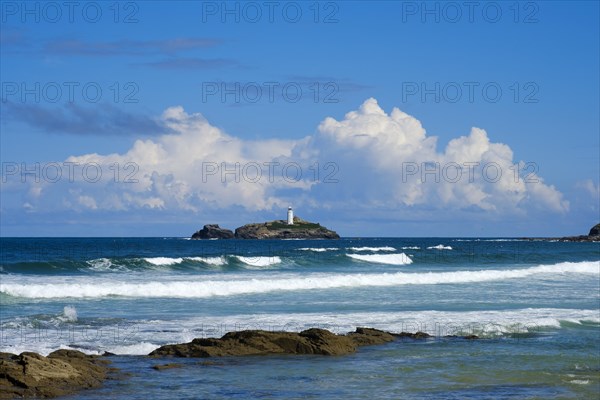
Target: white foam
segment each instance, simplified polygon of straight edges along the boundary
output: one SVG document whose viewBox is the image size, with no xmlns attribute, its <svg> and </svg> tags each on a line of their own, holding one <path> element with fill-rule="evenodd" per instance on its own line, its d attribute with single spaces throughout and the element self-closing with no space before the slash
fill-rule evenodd
<svg viewBox="0 0 600 400">
<path fill-rule="evenodd" d="M 90 266 L 86 269 L 97 272 L 126 272 L 130 270 L 126 266 L 113 263 L 113 261 L 107 258 L 100 258 L 96 259 L 85 261 Z"/>
<path fill-rule="evenodd" d="M 155 257 L 151 258 L 144 258 L 145 261 L 151 264 L 158 266 L 171 265 L 178 264 L 182 262 L 183 262 L 183 258 L 179 258 L 159 257 Z"/>
<path fill-rule="evenodd" d="M 72 322 L 76 322 L 78 318 L 77 312 L 74 306 L 65 306 L 63 310 L 63 315 L 59 316 L 58 318 L 63 321 Z"/>
<path fill-rule="evenodd" d="M 353 251 L 369 251 L 373 252 L 382 251 L 396 251 L 395 247 L 385 246 L 383 247 L 350 247 L 349 249 Z"/>
<path fill-rule="evenodd" d="M 348 257 L 362 261 L 395 265 L 404 265 L 411 264 L 412 260 L 407 255 L 403 253 L 397 254 L 373 254 L 369 255 L 359 254 L 347 254 Z"/>
<path fill-rule="evenodd" d="M 89 355 L 101 355 L 103 351 L 96 349 L 74 347 L 63 344 L 50 343 L 41 341 L 29 341 L 17 344 L 11 344 L 1 347 L 0 351 L 15 354 L 19 354 L 26 351 L 31 352 L 35 352 L 41 355 L 46 356 L 52 352 L 60 349 L 71 350 L 76 350 Z"/>
<path fill-rule="evenodd" d="M 441 244 L 439 244 L 439 245 L 427 247 L 427 249 L 447 250 L 451 250 L 454 249 L 450 246 L 445 246 Z"/>
<path fill-rule="evenodd" d="M 253 257 L 233 256 L 243 263 L 253 267 L 266 267 L 281 263 L 281 258 L 277 256 L 259 256 Z"/>
<path fill-rule="evenodd" d="M 407 247 L 402 247 L 403 250 L 420 250 L 420 247 L 418 246 L 405 246 Z"/>
<path fill-rule="evenodd" d="M 110 346 L 106 348 L 106 352 L 107 351 L 114 354 L 123 355 L 146 355 L 161 346 L 160 345 L 144 341 L 144 342 L 137 343 L 128 345 L 124 345 Z"/>
<path fill-rule="evenodd" d="M 110 260 L 106 258 L 98 258 L 100 259 L 95 259 L 87 261 L 85 262 L 90 266 L 89 269 L 92 270 L 100 272 L 110 270 L 113 265 L 111 261 L 112 260 Z"/>
<path fill-rule="evenodd" d="M 504 242 L 521 241 L 527 241 L 524 239 L 506 238 L 501 238 L 499 239 L 482 239 L 482 241 L 499 242 Z"/>
<path fill-rule="evenodd" d="M 225 257 L 221 256 L 219 257 L 186 257 L 186 260 L 196 261 L 215 266 L 221 266 L 226 264 L 226 262 Z"/>
<path fill-rule="evenodd" d="M 304 251 L 323 252 L 330 251 L 334 251 L 339 249 L 337 248 L 300 248 L 296 250 Z"/>
<path fill-rule="evenodd" d="M 412 285 L 456 284 L 495 281 L 530 277 L 536 275 L 557 276 L 582 274 L 596 276 L 600 275 L 600 261 L 573 263 L 569 262 L 518 269 L 502 270 L 465 270 L 450 272 L 433 272 L 358 274 L 336 274 L 324 273 L 302 274 L 289 274 L 284 277 L 276 277 L 253 279 L 242 277 L 234 277 L 228 280 L 206 280 L 206 276 L 186 277 L 170 276 L 170 280 L 133 282 L 129 279 L 124 281 L 120 276 L 116 279 L 99 277 L 90 283 L 89 277 L 74 276 L 64 277 L 4 276 L 0 285 L 0 291 L 8 295 L 27 298 L 94 298 L 111 296 L 142 297 L 200 298 L 274 292 L 357 287 L 378 287 Z M 271 263 L 275 261 L 280 262 L 279 257 L 264 257 Z M 255 262 L 258 258 L 249 258 Z"/>
<path fill-rule="evenodd" d="M 23 336 L 38 338 L 39 331 L 17 327 L 4 330 L 5 341 L 0 343 L 0 351 L 15 353 L 34 351 L 44 355 L 60 348 L 75 349 L 88 354 L 102 354 L 105 350 L 117 354 L 146 354 L 163 344 L 188 342 L 197 337 L 220 337 L 227 332 L 248 329 L 261 329 L 275 331 L 301 331 L 308 328 L 319 327 L 338 333 L 353 331 L 357 326 L 367 326 L 394 332 L 411 332 L 422 331 L 434 336 L 477 334 L 482 337 L 496 337 L 513 334 L 535 333 L 546 327 L 561 329 L 560 322 L 565 320 L 574 323 L 593 321 L 600 324 L 597 310 L 548 308 L 526 308 L 507 310 L 448 311 L 435 310 L 376 312 L 353 312 L 275 313 L 238 314 L 221 316 L 203 315 L 184 319 L 150 320 L 131 321 L 132 325 L 124 331 L 121 325 L 106 326 L 96 332 L 93 328 L 69 331 L 67 335 L 63 330 L 49 331 L 38 340 L 22 341 Z M 120 332 L 116 342 L 114 332 Z M 575 369 L 583 369 L 576 364 Z"/>
<path fill-rule="evenodd" d="M 474 241 L 479 242 L 479 241 L 498 242 L 505 242 L 522 241 L 526 241 L 526 239 L 508 238 L 488 239 L 482 239 L 479 238 L 475 239 L 453 239 L 453 241 L 462 242 L 470 242 Z"/>
<path fill-rule="evenodd" d="M 494 337 L 509 334 L 535 333 L 545 328 L 561 329 L 560 321 L 566 321 L 579 324 L 583 321 L 594 321 L 600 323 L 597 310 L 542 308 L 526 308 L 509 310 L 447 311 L 430 310 L 390 312 L 324 313 L 253 314 L 219 316 L 209 316 L 176 321 L 152 321 L 153 326 L 159 325 L 165 332 L 182 331 L 182 336 L 189 340 L 190 331 L 198 332 L 195 328 L 201 326 L 204 336 L 219 337 L 228 332 L 249 329 L 299 331 L 313 327 L 322 327 L 338 333 L 345 333 L 353 330 L 358 326 L 367 326 L 394 332 L 410 332 L 423 331 L 435 336 L 477 334 L 486 337 Z M 174 340 L 167 336 L 164 340 Z"/>
</svg>

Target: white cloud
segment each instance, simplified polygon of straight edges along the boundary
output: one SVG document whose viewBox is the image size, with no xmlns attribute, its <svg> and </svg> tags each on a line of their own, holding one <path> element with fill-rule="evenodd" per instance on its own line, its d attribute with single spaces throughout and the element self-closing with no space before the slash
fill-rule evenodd
<svg viewBox="0 0 600 400">
<path fill-rule="evenodd" d="M 579 182 L 576 185 L 577 188 L 582 189 L 588 193 L 592 198 L 596 199 L 600 198 L 600 182 L 597 186 L 591 179 L 587 179 L 587 180 Z"/>
<path fill-rule="evenodd" d="M 321 135 L 333 143 L 323 143 L 323 149 L 334 149 L 328 153 L 331 157 L 340 159 L 351 158 L 345 165 L 350 169 L 352 161 L 360 163 L 360 167 L 353 170 L 351 175 L 357 179 L 343 183 L 356 187 L 355 195 L 366 192 L 376 192 L 379 198 L 389 198 L 407 206 L 425 205 L 429 207 L 448 209 L 456 209 L 474 207 L 487 211 L 508 212 L 521 212 L 529 207 L 543 208 L 561 212 L 567 211 L 569 206 L 559 191 L 543 183 L 542 179 L 534 175 L 522 176 L 522 164 L 513 161 L 513 153 L 508 145 L 491 142 L 483 129 L 473 128 L 468 136 L 462 136 L 450 141 L 443 152 L 436 151 L 436 137 L 428 136 L 419 121 L 396 108 L 388 115 L 380 108 L 375 99 L 368 99 L 357 111 L 349 112 L 341 122 L 328 117 L 318 126 Z"/>
<path fill-rule="evenodd" d="M 472 128 L 470 134 L 452 139 L 442 151 L 437 151 L 437 138 L 428 134 L 419 120 L 395 108 L 388 114 L 371 98 L 340 120 L 328 117 L 318 125 L 318 133 L 298 140 L 246 140 L 228 134 L 211 124 L 200 114 L 189 114 L 181 107 L 171 107 L 162 114 L 162 123 L 173 132 L 154 139 L 137 140 L 126 153 L 105 155 L 93 154 L 74 156 L 65 161 L 79 164 L 96 163 L 102 167 L 102 179 L 94 184 L 80 179 L 73 184 L 79 189 L 70 192 L 71 199 L 62 199 L 64 204 L 78 204 L 86 208 L 115 210 L 148 209 L 192 211 L 237 207 L 252 211 L 284 207 L 292 202 L 314 208 L 344 207 L 349 209 L 387 207 L 412 209 L 420 207 L 426 210 L 479 210 L 496 213 L 522 213 L 531 208 L 560 212 L 568 212 L 569 204 L 555 187 L 547 184 L 535 174 L 523 176 L 523 164 L 515 161 L 510 147 L 505 144 L 492 142 L 484 129 Z M 325 177 L 333 178 L 337 183 L 322 183 Z M 315 179 L 314 165 L 318 165 L 319 179 Z M 38 197 L 46 196 L 47 188 Z"/>
<path fill-rule="evenodd" d="M 93 198 L 89 196 L 84 195 L 78 197 L 78 203 L 87 208 L 94 210 L 98 208 L 96 202 Z"/>
<path fill-rule="evenodd" d="M 210 125 L 201 114 L 187 114 L 182 107 L 171 107 L 162 114 L 162 122 L 176 133 L 164 135 L 154 140 L 137 140 L 129 151 L 123 154 L 113 154 L 105 156 L 94 154 L 70 157 L 67 161 L 80 164 L 97 163 L 107 168 L 111 165 L 118 165 L 122 170 L 116 183 L 113 174 L 108 175 L 109 179 L 98 183 L 122 193 L 119 204 L 130 207 L 189 210 L 193 211 L 203 207 L 223 208 L 238 205 L 255 210 L 268 209 L 276 205 L 283 205 L 282 200 L 272 194 L 274 188 L 307 187 L 306 182 L 288 182 L 281 178 L 269 183 L 267 162 L 283 162 L 292 160 L 292 152 L 295 146 L 306 141 L 275 140 L 255 141 L 245 141 L 227 134 L 218 128 Z M 138 182 L 125 182 L 127 172 L 132 173 L 131 178 Z M 130 166 L 129 171 L 125 171 L 125 166 Z M 111 204 L 116 202 L 113 197 Z"/>
</svg>

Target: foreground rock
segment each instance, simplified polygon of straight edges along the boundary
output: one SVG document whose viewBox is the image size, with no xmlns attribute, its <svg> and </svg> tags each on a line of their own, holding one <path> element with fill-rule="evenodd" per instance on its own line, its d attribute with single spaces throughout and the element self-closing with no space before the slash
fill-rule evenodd
<svg viewBox="0 0 600 400">
<path fill-rule="evenodd" d="M 238 228 L 235 231 L 235 237 L 241 239 L 339 239 L 340 237 L 337 233 L 324 227 L 319 224 L 303 220 L 298 217 L 294 217 L 294 225 L 288 225 L 286 221 L 278 220 L 268 222 L 248 224 Z"/>
<path fill-rule="evenodd" d="M 98 356 L 89 356 L 75 350 L 58 350 L 45 357 L 33 352 L 24 352 L 19 355 L 7 353 L 0 353 L 0 398 L 5 399 L 27 397 L 44 398 L 62 396 L 76 392 L 83 389 L 95 388 L 101 386 L 110 369 L 107 367 L 108 361 L 102 359 Z"/>
<path fill-rule="evenodd" d="M 209 225 L 204 225 L 203 229 L 196 232 L 192 235 L 191 239 L 230 239 L 234 238 L 234 234 L 231 230 L 220 228 L 218 224 L 207 224 Z"/>
<path fill-rule="evenodd" d="M 149 356 L 202 357 L 265 355 L 287 354 L 306 355 L 312 354 L 336 356 L 354 353 L 358 346 L 375 345 L 394 341 L 394 336 L 386 332 L 368 328 L 357 328 L 355 332 L 345 335 L 338 335 L 323 329 L 312 328 L 299 333 L 291 332 L 275 332 L 259 330 L 251 330 L 227 333 L 221 339 L 205 338 L 198 338 L 188 343 L 163 346 L 153 351 Z"/>
</svg>

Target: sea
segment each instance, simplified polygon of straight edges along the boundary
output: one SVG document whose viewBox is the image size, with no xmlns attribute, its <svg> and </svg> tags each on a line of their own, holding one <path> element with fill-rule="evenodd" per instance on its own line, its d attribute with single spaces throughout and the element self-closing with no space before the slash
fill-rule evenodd
<svg viewBox="0 0 600 400">
<path fill-rule="evenodd" d="M 366 399 L 600 399 L 600 243 L 577 243 L 546 240 L 531 241 L 508 238 L 345 238 L 338 240 L 193 240 L 168 236 L 164 238 L 0 238 L 0 352 L 34 351 L 45 355 L 57 349 L 74 349 L 90 354 L 112 353 L 112 366 L 120 370 L 100 388 L 82 391 L 67 399 Z M 265 356 L 206 359 L 157 359 L 144 356 L 164 344 L 181 343 L 202 337 L 219 337 L 228 332 L 250 329 L 300 331 L 314 326 L 342 334 L 366 326 L 393 332 L 426 332 L 432 336 L 427 340 L 403 339 L 383 345 L 359 348 L 355 354 L 344 356 Z M 157 371 L 152 366 L 169 362 L 181 363 L 181 367 Z M 478 335 L 478 340 L 464 339 L 465 335 Z"/>
</svg>

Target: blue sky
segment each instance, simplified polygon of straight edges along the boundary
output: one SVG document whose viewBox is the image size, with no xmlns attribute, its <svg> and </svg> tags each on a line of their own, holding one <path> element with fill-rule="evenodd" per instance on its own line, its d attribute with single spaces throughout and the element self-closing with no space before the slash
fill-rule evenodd
<svg viewBox="0 0 600 400">
<path fill-rule="evenodd" d="M 119 2 L 79 2 L 72 10 L 60 2 L 1 2 L 1 144 L 2 174 L 0 211 L 2 236 L 187 236 L 207 222 L 232 228 L 248 222 L 284 218 L 287 205 L 293 205 L 298 215 L 324 224 L 347 236 L 502 236 L 582 234 L 600 220 L 599 49 L 599 12 L 598 2 L 477 2 L 471 7 L 461 2 Z"/>
</svg>

